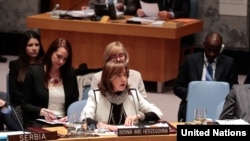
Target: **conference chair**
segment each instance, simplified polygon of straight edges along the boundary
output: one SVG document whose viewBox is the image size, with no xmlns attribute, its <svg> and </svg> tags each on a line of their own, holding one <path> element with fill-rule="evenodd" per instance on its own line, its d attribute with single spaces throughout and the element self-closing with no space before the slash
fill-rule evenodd
<svg viewBox="0 0 250 141">
<path fill-rule="evenodd" d="M 213 81 L 193 81 L 191 82 L 190 82 L 188 87 L 187 104 L 186 121 L 189 122 L 193 122 L 194 120 L 194 109 L 198 107 L 203 107 L 207 109 L 207 118 L 214 120 L 219 119 L 220 114 L 222 110 L 224 104 L 225 98 L 228 94 L 230 90 L 230 88 L 229 83 L 225 82 Z"/>
<path fill-rule="evenodd" d="M 80 100 L 78 101 L 77 101 L 73 103 L 69 106 L 67 110 L 68 122 L 71 123 L 75 122 L 79 122 L 81 114 L 82 111 L 86 104 L 87 100 Z"/>
</svg>

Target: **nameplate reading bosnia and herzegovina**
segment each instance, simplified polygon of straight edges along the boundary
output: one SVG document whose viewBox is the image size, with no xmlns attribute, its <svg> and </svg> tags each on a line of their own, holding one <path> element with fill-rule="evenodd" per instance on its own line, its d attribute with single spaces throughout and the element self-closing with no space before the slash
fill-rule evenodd
<svg viewBox="0 0 250 141">
<path fill-rule="evenodd" d="M 9 135 L 8 137 L 8 141 L 34 141 L 49 140 L 54 140 L 58 139 L 57 133 L 56 131 L 54 132 L 48 132 L 38 133 L 34 132 L 25 134 L 13 135 Z"/>
<path fill-rule="evenodd" d="M 147 135 L 164 135 L 169 134 L 169 127 L 151 127 L 147 128 L 118 128 L 118 136 L 132 136 Z"/>
</svg>

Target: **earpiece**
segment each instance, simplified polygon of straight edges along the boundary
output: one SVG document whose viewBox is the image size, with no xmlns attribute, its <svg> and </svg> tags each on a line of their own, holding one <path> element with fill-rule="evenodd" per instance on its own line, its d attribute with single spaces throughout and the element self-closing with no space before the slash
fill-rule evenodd
<svg viewBox="0 0 250 141">
<path fill-rule="evenodd" d="M 222 53 L 225 47 L 225 45 L 223 43 L 221 46 L 220 53 Z"/>
</svg>

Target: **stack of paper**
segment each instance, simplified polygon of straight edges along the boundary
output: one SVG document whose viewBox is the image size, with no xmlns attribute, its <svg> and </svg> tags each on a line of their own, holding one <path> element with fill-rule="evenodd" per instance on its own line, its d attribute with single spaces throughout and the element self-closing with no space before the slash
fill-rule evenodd
<svg viewBox="0 0 250 141">
<path fill-rule="evenodd" d="M 242 119 L 229 119 L 227 120 L 216 120 L 216 122 L 220 125 L 249 125 L 249 123 Z"/>
</svg>

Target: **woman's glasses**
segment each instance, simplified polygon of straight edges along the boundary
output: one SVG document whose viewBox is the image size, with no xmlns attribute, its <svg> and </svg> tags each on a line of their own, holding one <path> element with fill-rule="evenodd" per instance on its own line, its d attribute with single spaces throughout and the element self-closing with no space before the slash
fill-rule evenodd
<svg viewBox="0 0 250 141">
<path fill-rule="evenodd" d="M 120 53 L 116 55 L 111 55 L 109 60 L 113 60 L 122 59 L 125 55 L 125 53 Z"/>
</svg>

